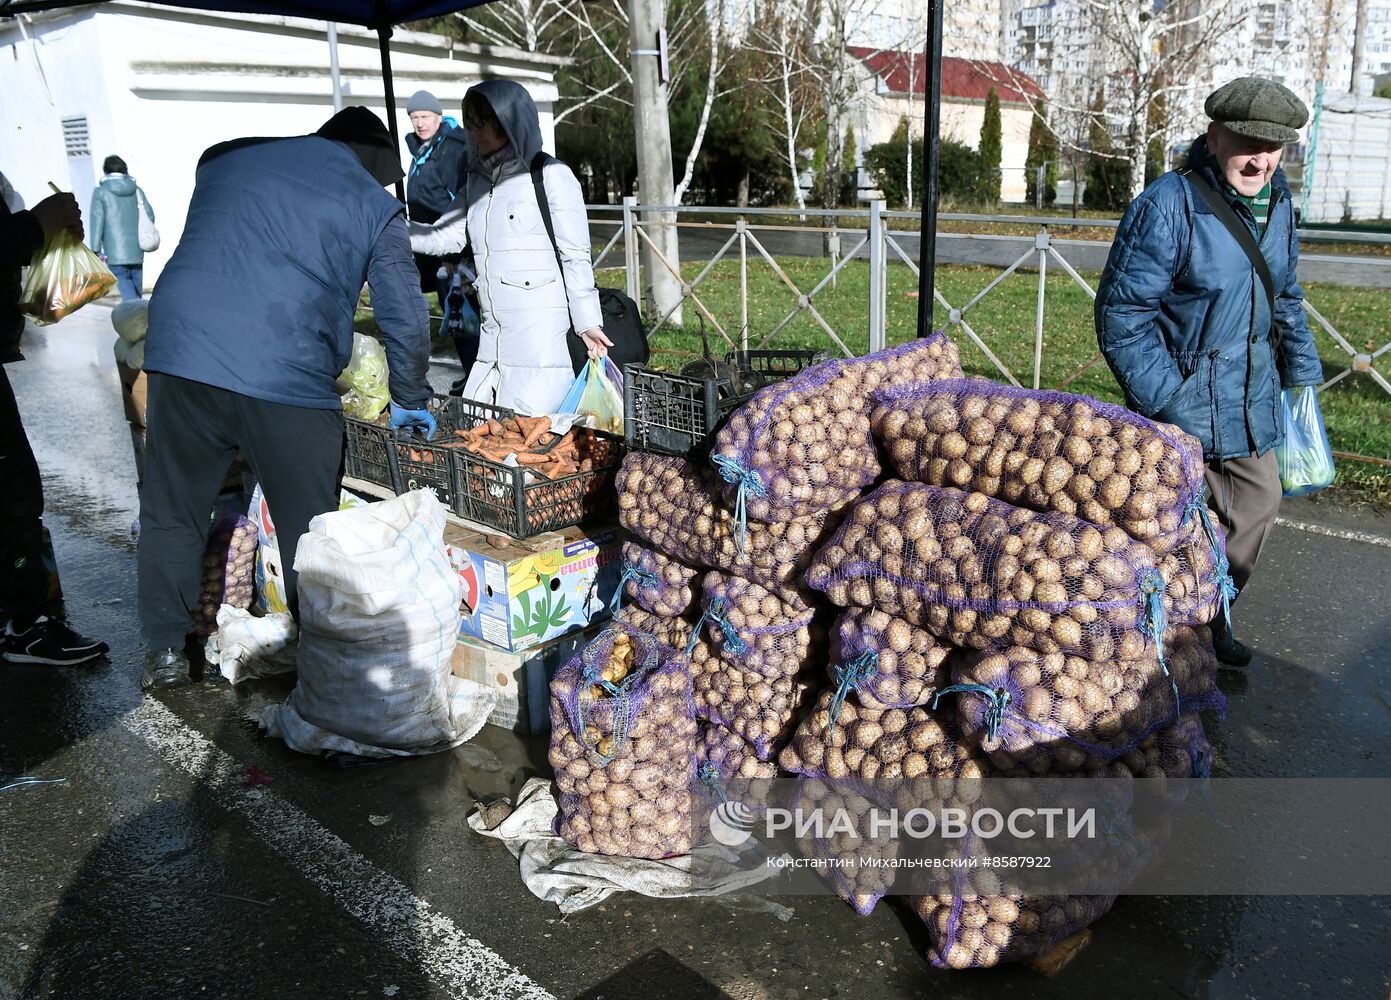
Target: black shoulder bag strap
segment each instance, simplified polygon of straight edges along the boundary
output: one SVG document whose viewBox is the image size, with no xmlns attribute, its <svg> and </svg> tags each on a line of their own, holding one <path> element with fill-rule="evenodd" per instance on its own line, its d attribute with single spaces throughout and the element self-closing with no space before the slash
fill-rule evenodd
<svg viewBox="0 0 1391 1000">
<path fill-rule="evenodd" d="M 1260 250 L 1258 243 L 1248 227 L 1236 214 L 1226 199 L 1209 184 L 1204 176 L 1191 169 L 1184 173 L 1190 180 L 1193 188 L 1212 210 L 1214 214 L 1235 239 L 1248 258 L 1265 292 L 1272 324 L 1274 326 L 1274 308 L 1275 292 L 1268 264 Z"/>
<path fill-rule="evenodd" d="M 564 267 L 555 234 L 543 175 L 544 167 L 555 158 L 540 150 L 530 163 L 530 172 L 542 220 L 553 249 L 567 306 L 567 316 L 569 312 L 568 292 L 565 288 Z M 570 321 L 570 334 L 576 335 L 572 315 Z"/>
</svg>

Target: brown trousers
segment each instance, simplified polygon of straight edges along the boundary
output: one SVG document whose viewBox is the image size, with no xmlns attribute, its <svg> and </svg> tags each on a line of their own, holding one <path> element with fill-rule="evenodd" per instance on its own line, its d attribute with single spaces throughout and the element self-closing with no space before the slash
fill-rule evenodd
<svg viewBox="0 0 1391 1000">
<path fill-rule="evenodd" d="M 1271 450 L 1262 455 L 1209 463 L 1204 476 L 1209 492 L 1208 505 L 1216 514 L 1226 532 L 1226 546 L 1231 575 L 1238 592 L 1244 590 L 1275 521 L 1283 494 L 1275 452 Z"/>
</svg>

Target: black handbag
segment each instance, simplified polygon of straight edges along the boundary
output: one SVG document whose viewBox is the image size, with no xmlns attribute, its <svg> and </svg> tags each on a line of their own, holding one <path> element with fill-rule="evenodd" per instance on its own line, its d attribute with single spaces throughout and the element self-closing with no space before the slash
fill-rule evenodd
<svg viewBox="0 0 1391 1000">
<path fill-rule="evenodd" d="M 614 345 L 608 349 L 609 358 L 621 369 L 627 364 L 646 364 L 650 357 L 650 349 L 637 304 L 623 290 L 599 287 L 598 291 L 604 332 Z M 531 161 L 530 170 L 541 216 L 555 255 L 563 289 L 564 285 L 564 267 L 556 239 L 543 177 L 544 167 L 551 162 L 561 162 L 542 151 Z M 573 319 L 567 343 L 574 371 L 578 374 L 588 359 L 587 347 L 574 328 Z"/>
</svg>

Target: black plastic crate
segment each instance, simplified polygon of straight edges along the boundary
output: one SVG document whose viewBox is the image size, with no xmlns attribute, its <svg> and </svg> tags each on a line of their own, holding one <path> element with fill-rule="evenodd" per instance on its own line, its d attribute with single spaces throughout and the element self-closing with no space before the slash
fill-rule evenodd
<svg viewBox="0 0 1391 1000">
<path fill-rule="evenodd" d="M 436 395 L 429 405 L 437 423 L 437 430 L 433 440 L 427 441 L 422 437 L 401 435 L 393 439 L 393 449 L 398 472 L 397 493 L 426 488 L 434 489 L 443 505 L 459 512 L 455 497 L 456 483 L 451 456 L 458 448 L 459 440 L 455 432 L 469 429 L 490 418 L 501 420 L 516 416 L 512 410 L 457 397 Z"/>
<path fill-rule="evenodd" d="M 592 517 L 615 514 L 617 506 L 615 480 L 623 452 L 621 440 L 601 432 L 578 427 L 580 459 L 589 458 L 594 468 L 551 480 L 533 469 L 490 461 L 462 448 L 452 449 L 451 458 L 455 478 L 454 511 L 460 516 L 520 539 L 578 524 Z"/>
<path fill-rule="evenodd" d="M 738 393 L 731 379 L 689 376 L 630 365 L 624 370 L 625 440 L 629 448 L 679 455 L 708 451 L 716 433 L 729 413 L 748 400 L 753 392 Z M 769 383 L 789 378 L 826 357 L 826 353 L 804 350 L 730 352 L 725 360 L 744 371 L 759 374 Z"/>
<path fill-rule="evenodd" d="M 390 426 L 385 423 L 371 423 L 353 418 L 345 418 L 345 475 L 391 489 L 393 493 L 401 493 L 400 479 Z"/>
</svg>

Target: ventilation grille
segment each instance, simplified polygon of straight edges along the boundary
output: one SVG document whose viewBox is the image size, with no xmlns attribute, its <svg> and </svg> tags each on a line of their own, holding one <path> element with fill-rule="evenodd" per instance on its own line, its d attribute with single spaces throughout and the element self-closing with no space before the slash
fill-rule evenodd
<svg viewBox="0 0 1391 1000">
<path fill-rule="evenodd" d="M 88 122 L 85 116 L 63 117 L 61 121 L 66 153 L 69 158 L 84 157 L 91 156 L 90 152 Z"/>
</svg>

